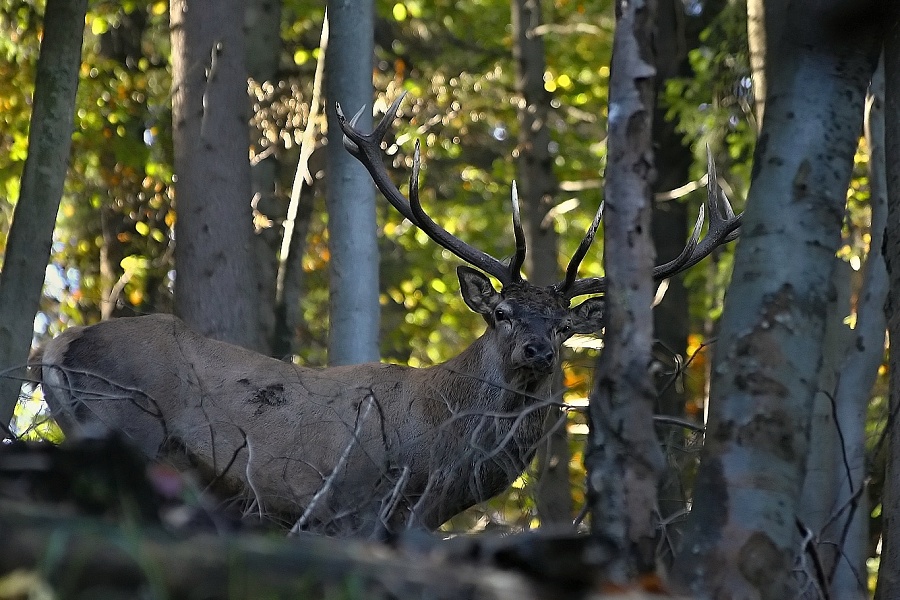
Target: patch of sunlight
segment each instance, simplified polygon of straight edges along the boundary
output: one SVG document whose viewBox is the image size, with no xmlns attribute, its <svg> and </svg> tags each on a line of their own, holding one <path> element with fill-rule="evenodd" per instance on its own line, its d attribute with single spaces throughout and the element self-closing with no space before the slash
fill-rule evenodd
<svg viewBox="0 0 900 600">
<path fill-rule="evenodd" d="M 52 417 L 50 409 L 43 397 L 40 389 L 36 389 L 33 393 L 21 395 L 19 401 L 16 406 L 10 428 L 17 439 L 32 441 L 48 441 L 54 443 L 59 443 L 63 440 L 64 435 Z"/>
</svg>

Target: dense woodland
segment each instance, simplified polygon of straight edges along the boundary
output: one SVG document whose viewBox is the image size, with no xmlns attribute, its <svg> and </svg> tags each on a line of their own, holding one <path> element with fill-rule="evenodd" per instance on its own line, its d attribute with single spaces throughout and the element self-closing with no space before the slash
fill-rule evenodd
<svg viewBox="0 0 900 600">
<path fill-rule="evenodd" d="M 0 369 L 0 418 L 8 427 L 0 473 L 0 526 L 14 532 L 0 546 L 0 598 L 139 590 L 147 597 L 250 597 L 263 588 L 274 597 L 329 594 L 350 597 L 568 597 L 614 590 L 721 598 L 890 598 L 900 596 L 900 436 L 892 426 L 900 392 L 886 331 L 897 331 L 900 182 L 900 13 L 888 1 L 648 0 L 637 2 L 558 0 L 416 0 L 328 3 L 301 0 L 102 2 L 0 0 Z M 125 456 L 112 472 L 141 472 L 145 458 L 118 447 L 78 447 L 65 459 L 47 449 L 65 438 L 26 366 L 29 351 L 72 327 L 130 316 L 174 312 L 200 333 L 297 365 L 313 367 L 375 361 L 419 367 L 442 364 L 476 341 L 488 325 L 460 292 L 459 260 L 386 202 L 344 146 L 335 104 L 365 132 L 405 93 L 382 148 L 390 176 L 406 194 L 420 144 L 419 194 L 428 216 L 470 245 L 505 260 L 516 252 L 509 197 L 515 179 L 529 251 L 522 271 L 535 286 L 559 282 L 603 201 L 605 217 L 577 276 L 608 277 L 606 331 L 570 337 L 554 381 L 551 414 L 529 467 L 504 492 L 451 518 L 433 536 L 392 538 L 388 547 L 347 546 L 317 537 L 255 539 L 257 524 L 240 526 L 172 530 L 170 520 L 146 528 L 122 500 L 157 494 L 161 479 L 114 476 L 125 489 L 90 500 L 116 509 L 90 510 L 58 490 L 22 500 L 18 439 L 44 443 L 27 449 L 61 462 L 50 472 L 78 488 L 80 472 L 112 451 Z M 695 267 L 651 286 L 650 253 L 636 253 L 651 229 L 655 265 L 675 258 L 687 242 L 709 188 L 745 213 L 738 243 L 724 243 Z M 200 484 L 185 483 L 179 506 L 216 515 Z M 117 555 L 118 526 L 132 536 L 132 554 Z M 42 544 L 60 535 L 71 541 L 63 550 Z M 633 101 L 637 120 L 615 125 Z M 24 226 L 57 212 L 40 230 Z M 50 497 L 66 510 L 40 510 Z M 203 565 L 187 573 L 178 563 Z"/>
</svg>

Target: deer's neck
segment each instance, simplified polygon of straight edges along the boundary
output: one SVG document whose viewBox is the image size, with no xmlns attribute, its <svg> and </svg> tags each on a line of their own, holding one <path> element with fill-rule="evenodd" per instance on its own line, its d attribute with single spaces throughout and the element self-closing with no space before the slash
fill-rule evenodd
<svg viewBox="0 0 900 600">
<path fill-rule="evenodd" d="M 546 403 L 551 390 L 552 376 L 508 367 L 509 357 L 485 334 L 457 356 L 432 368 L 437 376 L 447 387 L 447 391 L 458 390 L 464 395 L 462 400 L 464 404 L 474 405 L 481 404 L 485 409 L 511 411 L 527 406 Z"/>
<path fill-rule="evenodd" d="M 426 523 L 439 524 L 454 514 L 507 488 L 526 468 L 532 458 L 547 415 L 552 377 L 502 368 L 509 361 L 488 336 L 482 336 L 457 357 L 428 369 L 425 399 L 441 432 L 447 434 L 441 443 L 433 445 L 432 451 L 437 453 L 436 464 L 441 464 L 443 470 L 455 474 L 445 480 L 453 486 L 440 484 L 430 491 L 445 502 L 432 514 L 427 512 L 421 516 Z"/>
</svg>

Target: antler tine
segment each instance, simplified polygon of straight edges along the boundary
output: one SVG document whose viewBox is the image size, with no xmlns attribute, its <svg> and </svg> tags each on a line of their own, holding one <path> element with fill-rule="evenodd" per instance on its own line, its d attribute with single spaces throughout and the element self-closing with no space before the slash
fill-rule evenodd
<svg viewBox="0 0 900 600">
<path fill-rule="evenodd" d="M 743 214 L 735 215 L 731 205 L 718 182 L 717 172 L 711 150 L 707 145 L 708 176 L 706 208 L 709 215 L 709 226 L 706 236 L 698 242 L 694 239 L 695 235 L 699 240 L 699 227 L 702 226 L 703 208 L 701 206 L 701 216 L 692 235 L 693 246 L 686 255 L 687 247 L 679 258 L 664 266 L 654 270 L 654 276 L 658 279 L 663 279 L 693 266 L 710 254 L 719 246 L 736 239 L 739 235 Z"/>
<path fill-rule="evenodd" d="M 711 204 L 715 206 L 715 216 L 711 214 L 710 220 L 721 217 L 726 222 L 736 219 L 738 223 L 738 227 L 725 236 L 722 243 L 727 243 L 739 237 L 740 232 L 739 225 L 742 219 L 742 214 L 736 217 L 729 201 L 724 191 L 719 184 L 714 161 L 711 150 L 707 144 L 708 177 L 707 194 L 707 203 Z M 714 186 L 709 183 L 709 177 L 714 177 Z"/>
<path fill-rule="evenodd" d="M 569 298 L 589 292 L 582 292 L 579 294 L 571 294 L 577 281 L 577 272 L 593 241 L 602 218 L 604 205 L 602 201 L 593 220 L 585 235 L 569 262 L 566 271 L 566 277 L 564 281 L 556 284 L 554 287 Z M 589 278 L 586 280 L 593 280 L 597 278 Z"/>
<path fill-rule="evenodd" d="M 607 281 L 605 277 L 592 277 L 590 278 L 583 278 L 577 279 L 572 283 L 570 287 L 563 292 L 564 296 L 570 300 L 581 295 L 592 294 L 598 294 L 605 293 L 607 288 Z"/>
<path fill-rule="evenodd" d="M 419 186 L 420 156 L 420 144 L 417 139 L 415 146 L 413 165 L 410 181 L 410 205 L 413 216 L 411 221 L 424 231 L 431 239 L 463 260 L 484 271 L 494 276 L 504 285 L 512 281 L 510 272 L 502 262 L 484 252 L 461 241 L 435 222 L 424 210 L 420 202 L 418 190 Z"/>
<path fill-rule="evenodd" d="M 348 123 L 340 105 L 336 103 L 336 112 L 339 124 L 344 135 L 344 146 L 366 168 L 380 192 L 402 215 L 423 230 L 431 239 L 463 260 L 495 277 L 505 286 L 513 280 L 507 267 L 499 260 L 482 251 L 467 244 L 454 236 L 431 219 L 422 208 L 418 195 L 418 181 L 420 166 L 420 147 L 417 140 L 415 150 L 412 173 L 410 180 L 410 200 L 404 196 L 390 178 L 381 158 L 381 143 L 396 116 L 397 111 L 405 95 L 405 92 L 392 103 L 379 123 L 371 133 L 365 134 L 354 126 L 362 110 Z"/>
<path fill-rule="evenodd" d="M 344 146 L 368 171 L 378 189 L 393 206 L 406 218 L 415 223 L 416 222 L 407 200 L 388 176 L 382 161 L 380 145 L 388 129 L 396 117 L 396 113 L 405 93 L 393 102 L 379 123 L 371 133 L 366 134 L 355 128 L 355 124 L 365 107 L 361 108 L 348 124 L 339 102 L 335 106 L 339 125 L 344 135 L 343 140 Z"/>
<path fill-rule="evenodd" d="M 522 225 L 518 195 L 516 182 L 513 179 L 511 189 L 512 215 L 514 232 L 516 247 L 516 251 L 510 262 L 508 270 L 510 276 L 513 281 L 522 281 L 521 269 L 524 263 L 526 256 L 526 241 L 524 229 Z"/>
<path fill-rule="evenodd" d="M 735 215 L 732 207 L 718 182 L 715 164 L 711 152 L 707 146 L 708 172 L 708 191 L 706 203 L 700 207 L 699 215 L 688 242 L 679 256 L 673 260 L 653 269 L 653 278 L 660 281 L 697 264 L 719 246 L 734 240 L 739 236 L 743 214 Z M 570 261 L 566 282 L 562 284 L 561 291 L 570 299 L 580 295 L 605 292 L 607 285 L 605 277 L 581 279 L 573 279 L 572 266 Z M 701 241 L 700 236 L 706 213 L 709 213 L 709 225 L 707 234 Z"/>
<path fill-rule="evenodd" d="M 674 259 L 660 266 L 654 267 L 653 272 L 654 279 L 659 280 L 664 279 L 686 268 L 687 263 L 689 262 L 699 242 L 700 236 L 705 219 L 705 205 L 701 205 L 697 221 L 696 221 L 690 237 L 682 252 Z"/>
</svg>

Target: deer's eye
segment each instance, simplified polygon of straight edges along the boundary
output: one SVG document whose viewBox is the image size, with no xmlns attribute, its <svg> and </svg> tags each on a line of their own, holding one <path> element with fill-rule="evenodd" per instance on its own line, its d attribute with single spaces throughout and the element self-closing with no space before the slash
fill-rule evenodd
<svg viewBox="0 0 900 600">
<path fill-rule="evenodd" d="M 494 315 L 496 322 L 507 321 L 510 316 L 508 310 L 502 307 L 498 307 L 495 311 Z"/>
<path fill-rule="evenodd" d="M 559 333 L 565 335 L 570 333 L 572 328 L 571 323 L 569 322 L 563 322 L 559 327 L 558 329 Z"/>
</svg>

